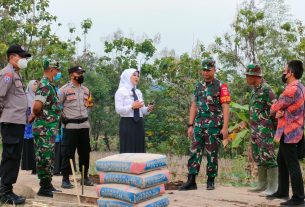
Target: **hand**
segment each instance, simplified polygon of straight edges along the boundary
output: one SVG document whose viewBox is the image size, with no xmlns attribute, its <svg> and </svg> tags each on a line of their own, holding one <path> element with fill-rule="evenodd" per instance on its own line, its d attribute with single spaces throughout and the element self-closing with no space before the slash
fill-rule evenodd
<svg viewBox="0 0 305 207">
<path fill-rule="evenodd" d="M 275 118 L 279 119 L 277 118 L 280 118 L 284 116 L 284 111 L 277 111 L 275 117 Z"/>
<path fill-rule="evenodd" d="M 28 123 L 32 123 L 35 119 L 36 116 L 33 114 L 31 114 L 28 118 Z"/>
<path fill-rule="evenodd" d="M 188 127 L 187 133 L 188 137 L 192 139 L 193 137 L 194 129 L 191 125 L 190 127 Z"/>
<path fill-rule="evenodd" d="M 228 137 L 227 139 L 222 140 L 223 146 L 225 149 L 226 147 L 230 142 L 231 141 Z"/>
<path fill-rule="evenodd" d="M 223 136 L 223 140 L 227 139 L 228 137 L 228 128 L 223 127 L 220 132 L 220 134 L 224 135 Z"/>
<path fill-rule="evenodd" d="M 133 109 L 137 109 L 142 108 L 144 104 L 143 101 L 140 101 L 138 100 L 133 102 L 132 107 Z"/>
<path fill-rule="evenodd" d="M 147 111 L 150 112 L 152 112 L 154 108 L 154 105 L 149 104 L 147 107 Z"/>
</svg>

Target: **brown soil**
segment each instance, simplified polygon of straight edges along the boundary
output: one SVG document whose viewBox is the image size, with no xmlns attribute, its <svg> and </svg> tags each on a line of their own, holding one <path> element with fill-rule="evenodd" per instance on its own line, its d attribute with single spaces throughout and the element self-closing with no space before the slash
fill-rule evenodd
<svg viewBox="0 0 305 207">
<path fill-rule="evenodd" d="M 230 186 L 216 185 L 216 189 L 212 191 L 208 191 L 205 189 L 206 185 L 199 185 L 197 190 L 187 191 L 167 190 L 166 193 L 170 199 L 170 206 L 173 207 L 231 207 L 242 207 L 251 206 L 268 207 L 279 206 L 279 203 L 283 201 L 278 199 L 270 201 L 263 197 L 258 193 L 247 192 L 248 188 L 242 187 L 234 187 Z M 51 207 L 61 207 L 77 206 L 77 205 L 68 200 L 65 202 L 57 202 L 50 198 L 46 198 L 38 196 L 36 194 L 39 188 L 39 181 L 36 175 L 31 175 L 30 171 L 20 171 L 18 180 L 14 187 L 15 192 L 28 198 L 24 206 Z M 66 193 L 75 193 L 75 189 L 60 189 L 62 176 L 53 176 L 53 185 L 59 189 Z M 96 191 L 94 186 L 92 187 L 85 186 L 85 195 L 90 196 L 96 196 Z M 177 186 L 181 185 L 181 181 L 179 182 L 172 182 L 168 187 L 176 188 Z M 96 182 L 98 177 L 95 176 Z"/>
</svg>

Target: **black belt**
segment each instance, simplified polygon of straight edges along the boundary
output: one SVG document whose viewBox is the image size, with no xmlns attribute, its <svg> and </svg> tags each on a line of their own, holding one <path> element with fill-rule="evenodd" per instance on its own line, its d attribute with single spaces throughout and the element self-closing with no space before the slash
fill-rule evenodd
<svg viewBox="0 0 305 207">
<path fill-rule="evenodd" d="M 88 120 L 88 117 L 84 118 L 78 119 L 74 119 L 62 118 L 62 123 L 66 125 L 66 124 L 70 123 L 74 123 L 79 124 L 83 123 Z"/>
</svg>

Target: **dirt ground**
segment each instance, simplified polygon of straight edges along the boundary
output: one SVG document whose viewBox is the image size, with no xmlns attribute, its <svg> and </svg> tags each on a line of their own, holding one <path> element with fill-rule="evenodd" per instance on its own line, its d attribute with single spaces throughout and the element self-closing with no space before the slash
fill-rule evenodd
<svg viewBox="0 0 305 207">
<path fill-rule="evenodd" d="M 198 190 L 187 191 L 183 192 L 179 191 L 167 191 L 166 193 L 170 199 L 170 207 L 175 207 L 238 207 L 254 206 L 267 207 L 279 206 L 279 203 L 284 201 L 278 199 L 271 201 L 267 200 L 259 195 L 258 193 L 252 193 L 247 191 L 248 188 L 242 187 L 234 187 L 230 186 L 216 185 L 216 190 L 212 191 L 207 191 L 204 184 L 200 185 Z M 14 187 L 15 192 L 27 197 L 26 204 L 23 206 L 52 207 L 61 207 L 78 206 L 67 199 L 66 202 L 57 202 L 50 198 L 46 198 L 38 196 L 36 194 L 39 188 L 39 182 L 36 175 L 31 175 L 30 171 L 20 171 L 18 180 Z M 53 185 L 59 189 L 66 193 L 75 193 L 75 189 L 60 189 L 61 181 L 61 176 L 53 176 Z M 96 196 L 95 187 L 89 187 L 85 186 L 85 195 L 92 196 Z"/>
</svg>

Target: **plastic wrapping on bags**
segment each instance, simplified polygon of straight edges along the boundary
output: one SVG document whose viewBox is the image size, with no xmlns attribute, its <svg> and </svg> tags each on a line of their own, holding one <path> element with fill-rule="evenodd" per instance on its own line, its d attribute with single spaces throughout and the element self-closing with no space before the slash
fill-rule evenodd
<svg viewBox="0 0 305 207">
<path fill-rule="evenodd" d="M 109 184 L 113 183 L 120 184 L 124 184 L 129 185 L 140 188 L 146 188 L 158 185 L 167 183 L 170 179 L 170 175 L 169 170 L 165 169 L 160 169 L 162 170 L 157 170 L 138 175 L 132 174 L 128 174 L 117 172 L 100 172 L 100 183 L 103 184 Z"/>
<path fill-rule="evenodd" d="M 139 174 L 150 171 L 162 168 L 167 166 L 167 160 L 165 155 L 156 154 L 140 153 L 125 153 L 121 154 L 118 154 L 110 156 L 100 159 L 96 161 L 96 170 L 98 171 L 109 172 L 121 172 L 135 174 Z"/>
<path fill-rule="evenodd" d="M 145 189 L 141 189 L 134 187 L 126 185 L 118 184 L 102 184 L 104 185 L 99 185 L 96 187 L 98 196 L 109 198 L 113 198 L 117 199 L 131 203 L 139 203 L 150 199 L 157 196 L 165 193 L 165 188 L 164 184 Z"/>
<path fill-rule="evenodd" d="M 159 196 L 157 197 L 152 199 L 138 204 L 133 204 L 115 199 L 103 198 L 102 198 L 97 201 L 99 207 L 164 207 L 169 206 L 169 198 L 165 196 Z"/>
</svg>

